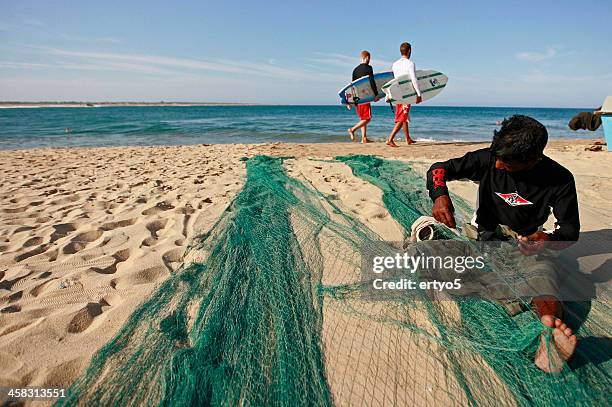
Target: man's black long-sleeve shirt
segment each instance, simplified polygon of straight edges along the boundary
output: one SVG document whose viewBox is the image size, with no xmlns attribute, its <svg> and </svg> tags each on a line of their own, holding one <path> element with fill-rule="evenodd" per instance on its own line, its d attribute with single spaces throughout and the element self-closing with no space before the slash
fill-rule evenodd
<svg viewBox="0 0 612 407">
<path fill-rule="evenodd" d="M 362 63 L 356 67 L 353 71 L 352 76 L 352 81 L 354 81 L 365 76 L 369 76 L 370 84 L 374 93 L 374 95 L 378 95 L 378 90 L 374 79 L 374 75 L 372 67 L 368 64 Z"/>
<path fill-rule="evenodd" d="M 513 173 L 495 168 L 496 156 L 486 148 L 465 154 L 463 157 L 433 164 L 427 174 L 427 188 L 432 201 L 442 195 L 448 195 L 446 181 L 468 179 L 479 183 L 478 198 L 478 208 L 476 214 L 476 223 L 485 230 L 494 230 L 497 225 L 506 225 L 521 235 L 527 236 L 537 231 L 548 219 L 551 209 L 556 219 L 556 227 L 551 236 L 551 240 L 564 241 L 574 241 L 578 240 L 580 226 L 577 196 L 574 179 L 570 171 L 551 159 L 545 156 L 530 170 Z"/>
</svg>

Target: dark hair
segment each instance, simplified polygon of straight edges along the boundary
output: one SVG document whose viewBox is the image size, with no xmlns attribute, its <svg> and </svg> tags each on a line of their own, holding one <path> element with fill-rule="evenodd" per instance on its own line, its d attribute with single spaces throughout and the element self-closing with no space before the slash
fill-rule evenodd
<svg viewBox="0 0 612 407">
<path fill-rule="evenodd" d="M 371 56 L 369 51 L 365 50 L 363 50 L 360 55 L 361 55 L 361 58 L 370 58 L 370 56 Z"/>
<path fill-rule="evenodd" d="M 400 52 L 402 56 L 407 56 L 408 54 L 411 50 L 411 44 L 407 42 L 405 42 L 400 45 Z"/>
<path fill-rule="evenodd" d="M 494 132 L 492 143 L 490 148 L 491 152 L 504 161 L 517 161 L 524 162 L 541 157 L 548 140 L 548 135 L 545 126 L 536 120 L 530 117 L 522 115 L 515 115 L 502 122 L 501 129 Z"/>
</svg>

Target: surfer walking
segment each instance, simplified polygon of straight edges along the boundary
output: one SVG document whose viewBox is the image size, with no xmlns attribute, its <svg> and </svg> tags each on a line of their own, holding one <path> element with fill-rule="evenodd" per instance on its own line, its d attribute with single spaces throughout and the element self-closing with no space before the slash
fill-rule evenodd
<svg viewBox="0 0 612 407">
<path fill-rule="evenodd" d="M 421 103 L 422 99 L 416 75 L 416 70 L 414 62 L 410 59 L 411 53 L 411 44 L 406 42 L 405 42 L 400 45 L 400 50 L 401 58 L 392 64 L 392 70 L 395 78 L 405 75 L 409 75 L 411 79 L 414 88 L 417 94 L 416 104 Z M 386 140 L 386 144 L 392 147 L 399 147 L 394 141 L 394 138 L 401 128 L 403 128 L 405 133 L 406 141 L 408 145 L 415 143 L 415 141 L 411 139 L 409 131 L 410 113 L 411 105 L 398 103 L 396 106 L 395 117 L 395 124 L 390 135 Z"/>
<path fill-rule="evenodd" d="M 353 142 L 355 139 L 355 131 L 361 129 L 362 138 L 361 143 L 367 143 L 371 142 L 367 138 L 367 126 L 372 117 L 371 106 L 370 102 L 356 105 L 356 111 L 359 118 L 359 122 L 347 130 Z M 374 78 L 374 73 L 372 68 L 369 64 L 371 56 L 368 51 L 365 50 L 361 52 L 361 63 L 353 70 L 352 77 L 352 82 L 363 77 L 368 76 L 374 95 L 378 95 L 378 90 Z M 379 101 L 379 98 L 375 96 L 375 101 Z"/>
<path fill-rule="evenodd" d="M 548 347 L 544 335 L 534 360 L 536 366 L 547 372 L 559 372 L 576 350 L 577 338 L 563 320 L 563 308 L 560 300 L 558 274 L 555 263 L 546 257 L 546 249 L 561 250 L 578 240 L 580 227 L 577 195 L 573 176 L 570 171 L 543 154 L 548 137 L 546 128 L 536 120 L 527 116 L 517 115 L 503 121 L 500 130 L 494 132 L 494 136 L 490 147 L 467 153 L 465 156 L 433 164 L 427 174 L 427 188 L 434 203 L 432 211 L 435 219 L 451 228 L 455 228 L 454 209 L 445 182 L 460 179 L 468 179 L 479 183 L 478 194 L 478 206 L 473 224 L 465 224 L 464 231 L 468 238 L 481 241 L 504 240 L 517 242 L 516 270 L 506 270 L 507 274 L 518 272 L 517 276 L 506 276 L 508 281 L 516 281 L 514 288 L 511 292 L 495 299 L 509 311 L 512 298 L 520 298 L 529 302 L 545 326 L 551 331 L 553 349 Z M 554 231 L 543 232 L 543 226 L 551 212 L 551 207 L 556 220 Z"/>
</svg>

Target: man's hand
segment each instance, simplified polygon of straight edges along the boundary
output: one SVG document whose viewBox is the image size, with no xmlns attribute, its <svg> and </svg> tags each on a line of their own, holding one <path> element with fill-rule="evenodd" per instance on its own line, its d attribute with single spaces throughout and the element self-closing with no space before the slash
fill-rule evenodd
<svg viewBox="0 0 612 407">
<path fill-rule="evenodd" d="M 421 96 L 417 96 L 416 100 L 416 104 L 420 104 L 422 102 L 422 98 Z"/>
<path fill-rule="evenodd" d="M 444 224 L 450 228 L 456 228 L 456 224 L 454 216 L 454 208 L 451 200 L 448 195 L 442 195 L 435 199 L 434 204 L 432 210 L 432 216 L 438 221 Z"/>
<path fill-rule="evenodd" d="M 519 248 L 522 254 L 529 256 L 534 255 L 539 253 L 545 248 L 546 242 L 550 240 L 550 236 L 546 233 L 539 231 L 527 236 L 523 236 L 519 235 L 518 238 Z"/>
</svg>

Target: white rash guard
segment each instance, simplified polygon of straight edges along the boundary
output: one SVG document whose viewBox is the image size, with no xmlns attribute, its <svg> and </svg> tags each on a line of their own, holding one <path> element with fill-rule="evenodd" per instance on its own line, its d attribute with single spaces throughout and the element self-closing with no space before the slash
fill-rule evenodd
<svg viewBox="0 0 612 407">
<path fill-rule="evenodd" d="M 416 74 L 416 70 L 414 62 L 407 58 L 403 57 L 393 63 L 392 68 L 393 73 L 395 78 L 405 75 L 409 75 L 412 81 L 413 86 L 418 96 L 421 96 L 421 92 L 419 88 L 417 79 Z"/>
</svg>

